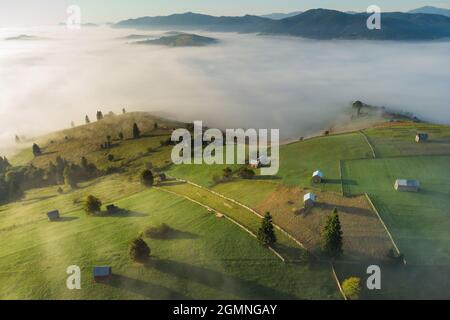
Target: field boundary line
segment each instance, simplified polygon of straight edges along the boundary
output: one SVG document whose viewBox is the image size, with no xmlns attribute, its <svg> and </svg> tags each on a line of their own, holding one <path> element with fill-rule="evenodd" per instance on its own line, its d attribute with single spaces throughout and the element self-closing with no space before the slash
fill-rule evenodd
<svg viewBox="0 0 450 320">
<path fill-rule="evenodd" d="M 255 210 L 251 208 L 246 205 L 239 202 L 234 199 L 230 198 L 219 193 L 215 191 L 209 189 L 190 181 L 176 178 L 177 180 L 182 181 L 202 189 L 211 193 L 215 195 L 231 202 L 237 205 L 242 207 L 247 210 L 256 215 L 263 220 L 264 216 L 259 213 Z M 272 222 L 273 226 L 278 230 L 284 234 L 286 236 L 292 240 L 303 249 L 309 252 L 303 244 L 298 240 L 282 228 L 276 224 Z"/>
<path fill-rule="evenodd" d="M 344 299 L 344 300 L 348 300 L 348 299 L 345 294 L 343 290 L 338 277 L 335 271 L 334 265 L 331 261 L 330 264 L 332 271 L 333 276 L 337 284 L 339 290 Z"/>
<path fill-rule="evenodd" d="M 387 233 L 394 247 L 397 252 L 397 254 L 401 254 L 401 253 L 394 240 L 391 234 L 383 220 L 376 207 L 373 203 L 370 197 L 367 193 L 364 193 L 364 194 L 370 205 L 376 214 L 379 220 L 383 226 Z M 403 262 L 406 266 L 406 261 L 403 257 Z"/>
<path fill-rule="evenodd" d="M 159 187 L 154 187 L 158 190 L 160 190 L 186 199 L 206 209 L 211 212 L 214 211 L 222 215 L 228 220 L 235 224 L 248 233 L 253 237 L 257 239 L 257 235 L 255 234 L 250 230 L 246 227 L 227 215 L 209 206 L 191 198 L 185 195 L 180 194 L 173 191 L 169 190 Z M 279 258 L 282 262 L 286 262 L 286 259 L 279 253 L 273 248 L 270 246 L 266 247 Z"/>
<path fill-rule="evenodd" d="M 339 168 L 341 184 L 341 193 L 343 197 L 345 197 L 344 188 L 343 176 L 342 165 L 344 160 L 339 160 Z"/>
<path fill-rule="evenodd" d="M 368 136 L 361 130 L 357 131 L 360 132 L 363 136 L 365 140 L 369 146 L 372 152 L 373 158 L 375 159 L 377 158 L 375 150 L 371 142 L 370 141 Z"/>
</svg>

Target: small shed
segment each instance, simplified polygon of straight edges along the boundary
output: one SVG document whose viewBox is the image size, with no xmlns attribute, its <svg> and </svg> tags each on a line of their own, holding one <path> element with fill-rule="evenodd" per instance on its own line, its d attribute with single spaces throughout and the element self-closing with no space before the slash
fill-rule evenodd
<svg viewBox="0 0 450 320">
<path fill-rule="evenodd" d="M 260 155 L 262 156 L 258 157 L 258 166 L 268 166 L 270 163 L 270 159 L 265 155 Z"/>
<path fill-rule="evenodd" d="M 254 168 L 258 168 L 259 166 L 259 161 L 255 159 L 250 159 L 249 163 L 250 167 Z"/>
<path fill-rule="evenodd" d="M 416 136 L 415 141 L 418 143 L 422 142 L 426 142 L 428 140 L 429 136 L 427 133 L 417 133 Z"/>
<path fill-rule="evenodd" d="M 97 282 L 105 281 L 109 279 L 112 275 L 112 268 L 109 266 L 95 266 L 93 269 L 93 273 L 94 281 Z"/>
<path fill-rule="evenodd" d="M 312 178 L 312 182 L 315 183 L 321 183 L 324 177 L 324 175 L 322 171 L 318 170 L 317 169 L 314 173 L 313 171 Z"/>
<path fill-rule="evenodd" d="M 159 180 L 161 181 L 165 181 L 167 178 L 165 173 L 161 173 L 157 176 L 159 176 Z"/>
<path fill-rule="evenodd" d="M 309 208 L 314 206 L 316 199 L 317 198 L 315 194 L 310 192 L 310 193 L 305 194 L 303 198 L 304 206 L 305 208 Z"/>
<path fill-rule="evenodd" d="M 414 192 L 418 192 L 420 187 L 419 181 L 415 180 L 399 179 L 397 179 L 394 185 L 395 190 L 399 191 Z"/>
<path fill-rule="evenodd" d="M 59 211 L 58 210 L 55 210 L 51 211 L 47 213 L 48 219 L 50 221 L 55 221 L 59 219 L 60 217 Z"/>
</svg>

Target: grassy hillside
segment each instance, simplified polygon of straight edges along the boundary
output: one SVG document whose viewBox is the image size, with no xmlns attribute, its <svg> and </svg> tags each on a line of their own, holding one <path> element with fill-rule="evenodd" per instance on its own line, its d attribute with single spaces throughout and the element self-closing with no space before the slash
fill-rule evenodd
<svg viewBox="0 0 450 320">
<path fill-rule="evenodd" d="M 83 156 L 103 172 L 99 177 L 80 183 L 73 189 L 66 185 L 30 189 L 20 201 L 0 205 L 0 298 L 65 298 L 112 299 L 217 298 L 283 298 L 340 299 L 327 259 L 320 251 L 320 233 L 327 215 L 337 207 L 344 234 L 344 256 L 337 260 L 336 268 L 340 279 L 353 275 L 363 275 L 369 262 L 386 266 L 386 278 L 393 282 L 380 292 L 364 292 L 366 298 L 430 297 L 413 284 L 412 277 L 419 275 L 431 278 L 437 298 L 446 292 L 433 274 L 449 265 L 449 195 L 450 127 L 408 122 L 387 122 L 361 131 L 319 137 L 280 146 L 280 170 L 276 176 L 262 177 L 256 169 L 256 176 L 251 181 L 235 176 L 228 182 L 218 182 L 216 176 L 223 176 L 223 168 L 239 169 L 243 165 L 171 165 L 171 147 L 161 142 L 167 140 L 173 128 L 187 125 L 162 119 L 144 113 L 129 113 L 122 115 L 110 115 L 99 121 L 65 130 L 36 139 L 44 154 L 33 158 L 30 145 L 24 144 L 22 151 L 10 158 L 11 164 L 44 168 L 59 156 L 77 164 Z M 148 226 L 156 226 L 164 222 L 177 230 L 176 237 L 166 240 L 145 239 L 152 249 L 152 260 L 144 265 L 135 264 L 128 257 L 127 244 Z M 278 241 L 272 251 L 259 245 L 252 235 L 257 233 L 262 213 L 270 211 L 274 219 Z M 113 202 L 128 213 L 88 217 L 82 209 L 84 199 L 91 194 L 97 196 L 106 204 Z M 165 172 L 171 179 L 151 189 L 144 188 L 138 178 L 144 168 L 152 168 L 153 172 Z M 83 269 L 82 290 L 74 292 L 65 288 L 66 267 L 75 263 Z M 91 266 L 100 264 L 112 265 L 114 276 L 106 285 L 92 283 Z M 400 193 L 393 190 L 395 178 L 419 179 L 423 188 L 419 193 Z M 385 226 L 407 261 L 407 268 L 387 265 L 386 254 L 393 245 Z M 308 212 L 303 210 L 302 196 L 310 190 L 318 195 L 316 206 Z M 46 212 L 58 208 L 63 216 L 60 222 L 47 222 Z M 311 173 L 318 169 L 324 171 L 325 179 L 320 185 L 311 183 Z M 430 142 L 418 144 L 414 142 L 415 132 L 429 132 Z M 306 263 L 304 250 L 297 241 L 301 242 L 318 260 Z M 132 126 L 136 121 L 143 135 L 138 139 L 132 139 Z M 377 217 L 363 193 L 369 194 L 382 220 Z M 111 148 L 100 148 L 111 135 Z M 114 174 L 106 174 L 112 167 L 117 169 Z M 277 254 L 288 260 L 283 264 Z M 121 131 L 125 139 L 118 139 Z"/>
<path fill-rule="evenodd" d="M 63 299 L 82 298 L 94 299 L 141 298 L 163 299 L 172 298 L 241 298 L 245 299 L 264 298 L 339 298 L 328 269 L 319 265 L 311 272 L 307 266 L 282 263 L 279 259 L 230 222 L 216 217 L 197 205 L 157 190 L 150 190 L 113 202 L 121 208 L 127 209 L 129 213 L 98 217 L 88 217 L 81 209 L 64 214 L 61 222 L 49 223 L 41 213 L 41 218 L 29 224 L 2 232 L 0 248 L 0 289 L 3 298 Z M 165 240 L 146 239 L 152 250 L 152 260 L 146 265 L 138 265 L 131 262 L 127 254 L 127 246 L 130 240 L 147 226 L 156 226 L 163 222 L 178 230 L 175 239 Z M 74 263 L 82 268 L 82 291 L 70 291 L 65 288 L 66 268 Z M 93 284 L 90 267 L 101 264 L 111 265 L 114 271 L 114 278 L 108 284 Z M 55 209 L 55 204 L 49 200 L 41 200 L 41 210 Z M 17 211 L 17 206 L 3 211 L 3 215 Z"/>
<path fill-rule="evenodd" d="M 415 264 L 450 264 L 450 232 L 450 174 L 450 156 L 415 156 L 413 157 L 387 158 L 378 159 L 346 161 L 344 167 L 345 179 L 350 182 L 345 185 L 346 194 L 354 195 L 365 192 L 369 194 L 383 219 L 389 228 L 395 240 L 408 262 Z M 417 193 L 399 192 L 394 190 L 394 183 L 397 178 L 412 179 L 418 179 L 421 185 L 421 190 Z"/>
</svg>

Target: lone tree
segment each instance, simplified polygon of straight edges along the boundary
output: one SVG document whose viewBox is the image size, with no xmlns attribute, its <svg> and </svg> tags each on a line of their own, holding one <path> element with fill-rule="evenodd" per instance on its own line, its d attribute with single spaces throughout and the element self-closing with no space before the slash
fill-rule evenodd
<svg viewBox="0 0 450 320">
<path fill-rule="evenodd" d="M 355 108 L 357 115 L 358 118 L 360 116 L 362 107 L 363 107 L 363 103 L 360 101 L 358 100 L 354 102 L 352 106 L 354 110 Z"/>
<path fill-rule="evenodd" d="M 19 136 L 17 135 L 15 135 L 15 141 L 17 144 L 21 143 L 21 140 Z"/>
<path fill-rule="evenodd" d="M 68 185 L 73 189 L 74 189 L 77 187 L 77 183 L 74 170 L 73 169 L 71 166 L 66 166 L 63 172 L 64 182 Z"/>
<path fill-rule="evenodd" d="M 94 214 L 100 211 L 101 209 L 102 203 L 99 199 L 92 195 L 89 195 L 87 198 L 85 205 L 85 211 L 89 214 Z"/>
<path fill-rule="evenodd" d="M 88 115 L 86 115 L 85 118 L 85 123 L 88 124 L 90 123 L 90 120 Z"/>
<path fill-rule="evenodd" d="M 145 262 L 149 258 L 151 250 L 150 249 L 146 242 L 141 238 L 143 237 L 138 237 L 131 242 L 129 248 L 129 254 L 132 260 L 138 262 Z"/>
<path fill-rule="evenodd" d="M 42 154 L 40 147 L 39 147 L 35 142 L 32 147 L 32 151 L 34 156 L 36 157 Z"/>
<path fill-rule="evenodd" d="M 150 187 L 153 185 L 154 181 L 154 177 L 151 171 L 147 169 L 141 173 L 141 180 L 142 184 L 148 187 Z"/>
<path fill-rule="evenodd" d="M 133 138 L 135 139 L 139 138 L 141 133 L 136 123 L 134 123 L 133 126 Z"/>
<path fill-rule="evenodd" d="M 121 141 L 122 140 L 124 139 L 124 134 L 121 132 L 119 132 L 118 137 Z"/>
<path fill-rule="evenodd" d="M 102 120 L 103 119 L 103 115 L 102 111 L 97 111 L 96 115 L 97 121 Z"/>
<path fill-rule="evenodd" d="M 260 227 L 257 234 L 257 239 L 258 237 L 259 242 L 265 246 L 269 246 L 273 245 L 276 241 L 276 235 L 275 235 L 273 226 L 272 221 L 272 217 L 269 212 L 266 212 L 266 213 L 263 219 Z"/>
<path fill-rule="evenodd" d="M 71 127 L 74 128 L 75 126 L 75 125 L 74 121 L 71 121 Z"/>
<path fill-rule="evenodd" d="M 334 208 L 333 213 L 327 217 L 327 221 L 322 231 L 322 250 L 328 255 L 333 258 L 339 257 L 343 252 L 343 242 L 341 226 L 338 214 L 337 208 Z"/>
<path fill-rule="evenodd" d="M 122 110 L 123 115 L 124 114 L 126 113 L 126 109 L 124 107 Z"/>
<path fill-rule="evenodd" d="M 342 285 L 342 289 L 346 297 L 352 300 L 355 300 L 359 298 L 361 290 L 361 279 L 357 277 L 351 277 L 343 281 Z"/>
</svg>

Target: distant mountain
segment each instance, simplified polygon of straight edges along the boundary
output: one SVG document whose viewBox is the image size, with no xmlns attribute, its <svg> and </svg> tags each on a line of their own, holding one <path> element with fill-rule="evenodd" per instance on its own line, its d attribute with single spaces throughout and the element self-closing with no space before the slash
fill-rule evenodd
<svg viewBox="0 0 450 320">
<path fill-rule="evenodd" d="M 118 39 L 123 40 L 137 40 L 153 38 L 153 36 L 144 35 L 138 34 L 130 34 L 130 35 L 118 38 Z"/>
<path fill-rule="evenodd" d="M 217 17 L 189 12 L 182 14 L 175 14 L 167 16 L 149 17 L 143 17 L 134 19 L 130 19 L 118 22 L 115 26 L 129 28 L 159 29 L 163 28 L 170 29 L 178 29 L 181 27 L 184 29 L 200 29 L 212 31 L 217 31 L 249 33 L 259 32 L 274 21 L 271 19 L 248 15 L 240 17 Z"/>
<path fill-rule="evenodd" d="M 33 40 L 41 40 L 42 38 L 34 36 L 22 34 L 17 36 L 5 38 L 5 40 L 12 41 L 17 41 L 22 40 L 26 41 Z"/>
<path fill-rule="evenodd" d="M 409 14 L 407 13 L 384 13 L 382 16 L 382 26 L 381 30 L 369 30 L 366 26 L 366 22 L 369 14 L 365 13 L 349 14 L 332 10 L 318 9 L 314 9 L 297 16 L 280 20 L 275 24 L 266 29 L 266 33 L 273 34 L 283 34 L 316 39 L 357 39 L 380 40 L 429 40 L 450 37 L 450 18 L 439 15 Z"/>
<path fill-rule="evenodd" d="M 409 13 L 413 13 L 432 14 L 444 15 L 445 16 L 450 17 L 450 9 L 439 8 L 431 6 L 426 6 L 419 8 L 409 11 Z"/>
<path fill-rule="evenodd" d="M 274 20 L 280 20 L 286 18 L 292 17 L 298 15 L 302 13 L 302 11 L 293 11 L 295 12 L 285 13 L 274 13 L 263 15 L 260 17 L 268 18 Z"/>
<path fill-rule="evenodd" d="M 313 9 L 297 15 L 279 20 L 247 15 L 240 17 L 217 17 L 192 13 L 178 14 L 162 17 L 145 17 L 118 22 L 115 27 L 151 29 L 178 29 L 182 28 L 186 30 L 199 29 L 208 31 L 273 34 L 288 35 L 316 39 L 356 39 L 379 40 L 430 40 L 450 37 L 450 18 L 441 15 L 427 14 L 415 14 L 395 12 L 391 13 L 384 13 L 382 17 L 382 30 L 370 30 L 365 26 L 369 13 L 357 13 L 351 14 L 333 10 L 321 9 Z"/>
<path fill-rule="evenodd" d="M 180 34 L 168 36 L 164 36 L 158 39 L 150 40 L 146 40 L 133 42 L 133 44 L 150 45 L 161 45 L 173 47 L 182 47 L 193 46 L 197 47 L 200 46 L 204 46 L 218 42 L 217 39 L 197 35 L 193 34 L 181 33 Z"/>
</svg>

